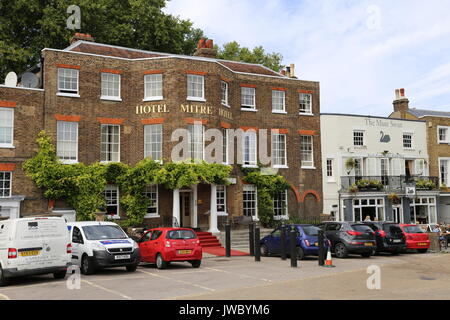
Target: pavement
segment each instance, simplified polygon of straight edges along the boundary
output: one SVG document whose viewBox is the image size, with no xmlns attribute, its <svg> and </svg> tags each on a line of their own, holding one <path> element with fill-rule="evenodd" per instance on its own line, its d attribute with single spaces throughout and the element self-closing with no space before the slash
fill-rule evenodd
<svg viewBox="0 0 450 320">
<path fill-rule="evenodd" d="M 319 300 L 328 299 L 450 299 L 450 253 L 436 253 L 422 254 L 412 253 L 397 256 L 383 255 L 364 258 L 353 256 L 347 259 L 333 259 L 335 268 L 318 267 L 317 258 L 308 258 L 298 262 L 298 268 L 291 268 L 289 260 L 283 261 L 278 257 L 262 257 L 261 262 L 255 262 L 253 257 L 248 256 L 232 257 L 204 257 L 202 265 L 199 269 L 194 269 L 187 263 L 173 263 L 167 270 L 158 270 L 154 265 L 146 264 L 139 267 L 136 272 L 129 273 L 123 268 L 101 270 L 91 276 L 81 276 L 79 289 L 73 286 L 72 277 L 57 281 L 50 275 L 45 275 L 14 279 L 9 286 L 0 288 L 0 299 L 91 300 L 107 299 L 130 300 L 184 299 L 197 300 L 219 299 L 228 300 L 238 299 L 255 300 L 266 299 L 270 300 L 285 299 Z M 381 288 L 370 290 L 367 286 L 367 279 L 372 275 L 367 273 L 368 266 L 378 266 L 380 270 Z"/>
</svg>

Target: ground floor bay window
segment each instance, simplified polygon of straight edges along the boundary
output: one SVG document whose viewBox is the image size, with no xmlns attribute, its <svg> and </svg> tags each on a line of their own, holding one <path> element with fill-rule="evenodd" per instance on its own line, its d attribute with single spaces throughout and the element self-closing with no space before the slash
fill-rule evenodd
<svg viewBox="0 0 450 320">
<path fill-rule="evenodd" d="M 243 188 L 243 212 L 244 216 L 248 216 L 250 217 L 257 218 L 257 187 L 254 185 L 244 185 Z"/>
<path fill-rule="evenodd" d="M 285 192 L 281 192 L 276 195 L 275 196 L 273 200 L 274 215 L 274 219 L 277 220 L 288 219 L 287 195 L 287 190 L 283 191 Z"/>
<path fill-rule="evenodd" d="M 385 217 L 384 208 L 384 198 L 358 198 L 353 200 L 353 211 L 354 221 L 363 221 L 370 218 L 370 221 L 383 221 Z"/>
<path fill-rule="evenodd" d="M 417 197 L 411 201 L 410 206 L 410 211 L 411 223 L 426 224 L 433 223 L 437 223 L 436 208 L 436 197 Z"/>
</svg>

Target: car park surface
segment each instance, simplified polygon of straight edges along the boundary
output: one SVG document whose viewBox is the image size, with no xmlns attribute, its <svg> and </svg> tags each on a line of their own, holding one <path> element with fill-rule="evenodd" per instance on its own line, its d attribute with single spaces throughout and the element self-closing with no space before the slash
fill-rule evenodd
<svg viewBox="0 0 450 320">
<path fill-rule="evenodd" d="M 382 254 L 368 259 L 352 256 L 347 259 L 332 260 L 336 267 L 331 269 L 319 267 L 316 258 L 307 258 L 299 263 L 299 268 L 291 268 L 288 261 L 283 261 L 278 257 L 262 257 L 261 262 L 255 262 L 253 257 L 248 256 L 225 258 L 212 257 L 204 258 L 201 268 L 193 269 L 186 263 L 173 263 L 169 269 L 158 270 L 153 264 L 141 264 L 133 274 L 121 268 L 104 269 L 91 276 L 81 275 L 80 289 L 67 289 L 67 280 L 55 280 L 46 275 L 14 279 L 9 287 L 0 288 L 0 295 L 10 299 L 41 299 L 94 300 L 105 299 L 109 300 L 158 299 L 224 299 L 228 300 L 239 299 L 361 299 L 448 299 L 450 295 L 450 254 L 413 254 L 394 256 Z M 381 270 L 381 290 L 369 290 L 366 285 L 368 277 L 367 268 L 374 265 L 379 266 Z"/>
</svg>

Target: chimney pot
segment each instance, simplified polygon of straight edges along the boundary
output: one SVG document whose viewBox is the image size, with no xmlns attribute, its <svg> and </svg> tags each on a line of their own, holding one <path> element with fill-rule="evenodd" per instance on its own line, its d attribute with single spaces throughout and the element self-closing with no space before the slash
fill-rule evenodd
<svg viewBox="0 0 450 320">
<path fill-rule="evenodd" d="M 76 32 L 72 38 L 71 38 L 70 42 L 71 44 L 79 40 L 82 40 L 91 42 L 95 42 L 94 36 L 93 38 L 90 34 L 85 34 L 77 32 L 77 34 Z"/>
<path fill-rule="evenodd" d="M 213 48 L 213 41 L 212 39 L 208 39 L 206 42 L 206 48 L 214 49 Z"/>
<path fill-rule="evenodd" d="M 209 58 L 216 58 L 217 54 L 216 50 L 214 48 L 212 39 L 208 39 L 208 40 L 201 38 L 198 43 L 196 53 L 195 51 L 194 56 L 197 56 Z"/>
<path fill-rule="evenodd" d="M 396 96 L 394 102 L 393 100 L 394 112 L 401 112 L 399 113 L 405 112 L 409 110 L 409 101 L 405 96 L 405 89 L 403 88 L 401 89 L 397 89 L 395 90 L 395 94 Z M 400 116 L 403 117 L 403 116 L 404 115 Z"/>
<path fill-rule="evenodd" d="M 406 89 L 402 88 L 401 87 L 400 92 L 401 97 L 405 97 L 405 90 Z"/>
</svg>

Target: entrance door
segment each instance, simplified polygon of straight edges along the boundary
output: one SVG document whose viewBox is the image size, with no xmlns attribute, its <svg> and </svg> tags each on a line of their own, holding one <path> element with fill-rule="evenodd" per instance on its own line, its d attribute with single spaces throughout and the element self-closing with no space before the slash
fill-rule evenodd
<svg viewBox="0 0 450 320">
<path fill-rule="evenodd" d="M 397 223 L 401 223 L 403 222 L 402 211 L 402 207 L 400 206 L 393 206 L 393 220 Z"/>
<path fill-rule="evenodd" d="M 183 227 L 191 227 L 191 192 L 180 192 L 180 218 L 181 222 L 180 226 Z"/>
</svg>

